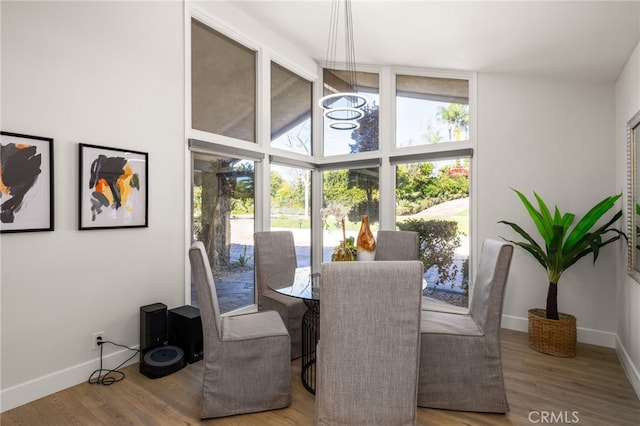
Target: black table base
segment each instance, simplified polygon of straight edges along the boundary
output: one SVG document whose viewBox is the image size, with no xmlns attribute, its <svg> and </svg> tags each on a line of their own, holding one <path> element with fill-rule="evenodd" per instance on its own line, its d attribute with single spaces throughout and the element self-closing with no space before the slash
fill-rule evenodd
<svg viewBox="0 0 640 426">
<path fill-rule="evenodd" d="M 316 348 L 319 336 L 319 320 L 320 316 L 318 300 L 313 300 L 305 299 L 304 302 L 309 308 L 302 317 L 302 362 L 301 377 L 304 387 L 310 392 L 315 394 L 316 374 Z"/>
</svg>

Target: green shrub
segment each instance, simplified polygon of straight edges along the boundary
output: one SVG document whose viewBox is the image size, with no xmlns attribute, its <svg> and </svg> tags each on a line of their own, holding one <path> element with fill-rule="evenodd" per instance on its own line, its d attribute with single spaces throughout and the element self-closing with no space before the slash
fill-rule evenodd
<svg viewBox="0 0 640 426">
<path fill-rule="evenodd" d="M 458 225 L 456 221 L 440 220 L 409 219 L 405 221 L 396 223 L 399 229 L 405 231 L 414 231 L 418 233 L 419 237 L 419 259 L 424 263 L 425 271 L 436 265 L 438 270 L 439 278 L 438 283 L 442 284 L 453 279 L 458 272 L 457 267 L 454 263 L 455 249 L 461 246 L 461 240 L 458 233 Z"/>
</svg>

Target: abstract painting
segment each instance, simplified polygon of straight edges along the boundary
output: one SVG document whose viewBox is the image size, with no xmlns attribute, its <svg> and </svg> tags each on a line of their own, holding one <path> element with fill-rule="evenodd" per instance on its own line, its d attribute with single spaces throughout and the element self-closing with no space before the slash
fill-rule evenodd
<svg viewBox="0 0 640 426">
<path fill-rule="evenodd" d="M 0 232 L 4 233 L 36 231 L 54 231 L 54 218 L 53 139 L 49 138 L 6 132 L 0 132 Z"/>
<path fill-rule="evenodd" d="M 136 227 L 148 227 L 148 195 L 147 191 L 148 153 L 84 144 L 79 144 L 80 183 L 79 194 L 79 230 Z"/>
</svg>

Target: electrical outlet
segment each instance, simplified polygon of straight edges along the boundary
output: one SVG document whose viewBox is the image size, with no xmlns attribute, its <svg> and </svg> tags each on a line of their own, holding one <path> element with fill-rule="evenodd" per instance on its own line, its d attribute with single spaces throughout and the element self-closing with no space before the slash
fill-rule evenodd
<svg viewBox="0 0 640 426">
<path fill-rule="evenodd" d="M 104 341 L 104 331 L 101 331 L 93 333 L 92 338 L 92 344 L 93 350 L 95 350 L 99 349 L 98 341 L 99 339 L 103 341 Z"/>
</svg>

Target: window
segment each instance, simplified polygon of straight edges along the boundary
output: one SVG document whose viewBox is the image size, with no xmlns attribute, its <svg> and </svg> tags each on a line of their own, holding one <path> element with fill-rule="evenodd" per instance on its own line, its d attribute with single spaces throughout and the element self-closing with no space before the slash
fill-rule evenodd
<svg viewBox="0 0 640 426">
<path fill-rule="evenodd" d="M 325 117 L 323 130 L 324 144 L 324 156 L 330 156 L 379 150 L 379 123 L 378 119 L 379 107 L 379 77 L 378 73 L 357 72 L 358 93 L 366 98 L 368 102 L 365 108 L 365 116 L 359 120 L 360 128 L 352 131 L 348 130 L 336 130 L 329 127 L 330 120 Z M 353 88 L 346 83 L 345 71 L 323 69 L 324 95 L 339 92 L 353 92 Z"/>
<path fill-rule="evenodd" d="M 278 165 L 271 163 L 270 182 L 271 194 L 270 229 L 275 230 L 288 230 L 293 232 L 296 249 L 297 267 L 311 266 L 311 171 L 294 167 Z"/>
<path fill-rule="evenodd" d="M 396 147 L 403 147 L 434 144 L 444 142 L 453 142 L 469 139 L 469 84 L 468 80 L 459 79 L 396 75 Z"/>
<path fill-rule="evenodd" d="M 355 245 L 355 240 L 360 229 L 361 215 L 369 215 L 370 229 L 375 233 L 379 228 L 379 167 L 369 167 L 365 168 L 354 168 L 323 171 L 323 210 L 322 214 L 323 222 L 323 262 L 329 262 L 334 248 L 343 242 L 346 236 L 347 244 Z M 344 236 L 341 223 L 341 217 L 345 217 L 345 223 Z M 349 241 L 352 237 L 354 241 Z"/>
<path fill-rule="evenodd" d="M 321 78 L 323 95 L 356 91 L 367 99 L 366 113 L 359 121 L 357 130 L 333 130 L 325 116 L 321 126 L 312 122 L 318 106 L 314 99 L 315 67 L 294 72 L 280 64 L 251 28 L 209 27 L 202 22 L 217 23 L 217 18 L 194 6 L 198 20 L 191 19 L 191 71 L 191 100 L 188 136 L 193 162 L 193 237 L 202 240 L 207 248 L 223 313 L 246 307 L 254 310 L 253 231 L 288 229 L 294 233 L 298 265 L 317 268 L 330 260 L 335 247 L 352 238 L 354 244 L 361 225 L 361 215 L 368 215 L 371 229 L 414 229 L 423 236 L 421 246 L 427 284 L 424 300 L 467 307 L 470 282 L 470 258 L 474 246 L 470 230 L 471 219 L 469 197 L 473 150 L 476 144 L 470 124 L 473 101 L 473 75 L 462 73 L 396 72 L 388 67 L 373 67 L 357 72 L 357 89 L 349 84 L 345 70 L 323 69 Z M 283 52 L 276 53 L 286 63 L 297 60 Z M 267 121 L 256 115 L 268 107 Z M 344 235 L 340 219 L 345 216 Z M 347 106 L 334 99 L 334 106 Z M 312 223 L 324 228 L 312 230 Z M 313 137 L 322 134 L 322 143 Z"/>
<path fill-rule="evenodd" d="M 238 309 L 254 303 L 253 235 L 254 229 L 254 204 L 255 200 L 254 183 L 255 161 L 220 155 L 206 154 L 194 152 L 192 156 L 192 213 L 193 239 L 202 241 L 208 255 L 222 313 Z M 197 295 L 192 284 L 191 303 L 197 306 Z"/>
<path fill-rule="evenodd" d="M 469 273 L 469 179 L 470 157 L 459 157 L 452 159 L 396 164 L 396 222 L 399 229 L 419 232 L 420 238 L 420 251 L 421 259 L 425 265 L 427 288 L 423 294 L 426 298 L 441 301 L 455 306 L 468 307 Z"/>
<path fill-rule="evenodd" d="M 312 156 L 311 122 L 312 96 L 312 83 L 300 77 L 275 63 L 271 61 L 271 146 L 277 148 Z"/>
<path fill-rule="evenodd" d="M 192 128 L 203 131 L 251 142 L 256 142 L 256 53 L 198 21 L 192 18 L 191 31 L 191 100 Z"/>
</svg>

